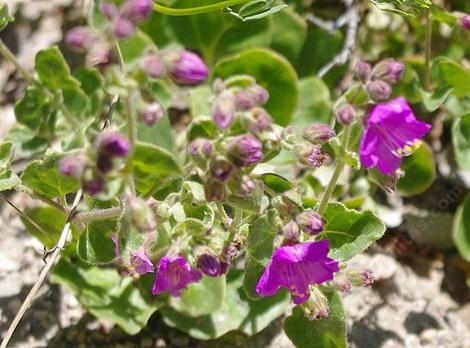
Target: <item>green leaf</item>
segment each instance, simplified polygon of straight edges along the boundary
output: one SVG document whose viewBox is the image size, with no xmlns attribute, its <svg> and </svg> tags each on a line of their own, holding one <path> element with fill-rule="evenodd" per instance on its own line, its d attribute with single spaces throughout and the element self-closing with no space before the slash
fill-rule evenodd
<svg viewBox="0 0 470 348">
<path fill-rule="evenodd" d="M 22 99 L 16 103 L 15 108 L 15 116 L 18 122 L 27 126 L 30 128 L 35 129 L 39 127 L 47 118 L 51 113 L 51 104 L 47 99 L 42 92 L 35 87 L 30 86 L 26 90 L 24 95 Z"/>
<path fill-rule="evenodd" d="M 0 4 L 0 31 L 2 31 L 8 24 L 9 23 L 14 21 L 14 19 L 13 17 L 9 15 L 8 8 L 9 7 L 5 4 Z"/>
<path fill-rule="evenodd" d="M 259 184 L 254 191 L 249 196 L 245 197 L 240 197 L 232 194 L 227 197 L 226 200 L 231 206 L 238 208 L 251 213 L 259 214 L 263 214 L 268 206 L 269 202 L 268 198 L 264 194 L 264 190 Z"/>
<path fill-rule="evenodd" d="M 425 143 L 410 156 L 404 157 L 402 163 L 401 168 L 405 171 L 405 176 L 398 181 L 397 188 L 401 195 L 406 197 L 416 195 L 425 191 L 431 186 L 434 181 L 436 175 L 435 162 L 431 148 Z"/>
<path fill-rule="evenodd" d="M 0 173 L 3 173 L 9 170 L 12 162 L 14 158 L 15 151 L 15 147 L 14 143 L 10 142 L 6 142 L 0 145 Z"/>
<path fill-rule="evenodd" d="M 47 139 L 36 136 L 36 133 L 28 128 L 24 127 L 22 128 L 14 128 L 7 134 L 6 139 L 15 143 L 16 147 L 16 159 L 22 159 L 31 158 L 32 156 L 45 151 L 48 147 L 48 143 Z"/>
<path fill-rule="evenodd" d="M 291 182 L 285 178 L 277 174 L 271 173 L 266 173 L 264 174 L 263 174 L 261 179 L 262 179 L 265 185 L 270 189 L 276 193 L 280 194 L 285 192 L 293 188 L 293 186 Z"/>
<path fill-rule="evenodd" d="M 198 339 L 215 339 L 233 330 L 239 330 L 248 335 L 252 335 L 262 330 L 266 327 L 275 319 L 283 314 L 287 305 L 290 301 L 290 297 L 286 291 L 281 291 L 275 296 L 254 301 L 247 298 L 242 287 L 243 279 L 243 272 L 239 270 L 231 270 L 227 277 L 227 286 L 226 295 L 221 308 L 212 314 L 193 318 L 185 315 L 169 307 L 162 308 L 161 313 L 166 324 L 179 329 Z"/>
<path fill-rule="evenodd" d="M 8 170 L 1 174 L 0 175 L 0 192 L 3 191 L 9 190 L 15 187 L 21 183 L 21 181 L 19 177 L 14 173 L 10 170 Z"/>
<path fill-rule="evenodd" d="M 273 249 L 273 242 L 277 232 L 274 221 L 275 217 L 275 212 L 270 210 L 251 224 L 249 228 L 249 233 L 246 244 L 247 248 L 245 260 L 245 267 L 244 288 L 249 298 L 256 299 L 259 297 L 255 290 L 257 284 L 262 274 L 272 255 Z"/>
<path fill-rule="evenodd" d="M 364 251 L 375 241 L 382 237 L 385 231 L 385 225 L 375 214 L 368 210 L 360 212 L 346 208 L 342 203 L 329 203 L 323 217 L 327 221 L 324 232 L 320 235 L 325 239 L 328 239 L 330 243 L 330 251 L 329 256 L 339 261 L 344 261 L 359 253 Z"/>
<path fill-rule="evenodd" d="M 50 152 L 46 154 L 42 160 L 36 160 L 29 163 L 22 174 L 21 179 L 24 185 L 30 188 L 34 191 L 43 195 L 49 198 L 62 197 L 67 194 L 78 191 L 80 184 L 75 178 L 66 177 L 60 174 L 58 169 L 59 161 L 65 155 L 55 152 Z"/>
<path fill-rule="evenodd" d="M 191 106 L 190 107 L 192 119 L 196 119 L 202 117 L 211 115 L 211 110 L 209 101 L 212 95 L 212 90 L 207 86 L 199 86 L 190 90 L 190 102 Z"/>
<path fill-rule="evenodd" d="M 299 102 L 294 117 L 293 124 L 299 131 L 309 124 L 316 122 L 329 123 L 331 114 L 332 103 L 329 89 L 322 80 L 314 76 L 299 80 Z"/>
<path fill-rule="evenodd" d="M 328 316 L 318 320 L 308 320 L 305 316 L 301 307 L 298 306 L 293 309 L 293 314 L 287 318 L 284 323 L 284 331 L 297 348 L 347 348 L 346 331 L 346 319 L 340 296 L 336 291 L 325 293 L 329 301 L 330 311 Z"/>
<path fill-rule="evenodd" d="M 66 216 L 64 212 L 58 210 L 52 207 L 42 207 L 25 210 L 25 213 L 44 230 L 48 234 L 45 234 L 40 230 L 35 227 L 22 217 L 20 217 L 27 231 L 39 240 L 45 247 L 50 248 L 54 247 L 58 241 L 66 220 Z"/>
<path fill-rule="evenodd" d="M 103 264 L 110 263 L 115 258 L 114 245 L 111 239 L 111 235 L 114 233 L 118 233 L 119 229 L 118 219 L 106 219 L 108 220 L 93 221 L 89 223 L 79 237 L 77 244 L 77 254 L 81 260 L 89 264 Z"/>
<path fill-rule="evenodd" d="M 68 87 L 76 87 L 80 84 L 71 75 L 70 70 L 63 56 L 57 47 L 55 46 L 42 50 L 36 54 L 35 69 L 41 82 L 51 90 L 53 91 L 62 89 Z"/>
<path fill-rule="evenodd" d="M 66 87 L 64 86 L 62 90 L 63 103 L 67 110 L 79 118 L 84 119 L 89 113 L 90 101 L 86 94 L 82 91 L 80 87 L 76 86 L 72 86 Z"/>
<path fill-rule="evenodd" d="M 291 120 L 297 104 L 298 94 L 297 78 L 296 73 L 292 66 L 281 56 L 274 52 L 267 49 L 250 49 L 233 56 L 227 58 L 218 63 L 214 72 L 214 76 L 226 79 L 233 75 L 242 74 L 250 75 L 256 78 L 257 83 L 266 88 L 269 92 L 270 97 L 265 107 L 266 109 L 277 123 L 284 126 L 288 125 Z"/>
<path fill-rule="evenodd" d="M 135 147 L 132 161 L 133 163 L 137 190 L 141 193 L 145 194 L 153 190 L 154 188 L 159 186 L 163 179 L 173 176 L 180 176 L 182 171 L 174 155 L 169 151 L 151 144 L 138 142 Z"/>
<path fill-rule="evenodd" d="M 138 140 L 142 142 L 149 143 L 160 147 L 172 152 L 174 152 L 175 148 L 174 139 L 170 123 L 169 117 L 165 115 L 165 116 L 160 119 L 154 126 L 150 127 L 144 123 L 140 121 L 137 125 Z"/>
<path fill-rule="evenodd" d="M 188 144 L 194 140 L 199 137 L 213 139 L 219 134 L 220 130 L 215 123 L 212 118 L 206 117 L 198 117 L 192 121 L 187 132 L 187 138 Z"/>
<path fill-rule="evenodd" d="M 130 37 L 129 39 L 119 42 L 119 45 L 123 59 L 124 63 L 124 67 L 126 71 L 131 72 L 139 67 L 141 58 L 145 51 L 150 47 L 154 47 L 154 44 L 149 36 L 138 29 L 135 34 Z"/>
<path fill-rule="evenodd" d="M 137 334 L 141 329 L 145 327 L 149 318 L 157 309 L 159 305 L 151 294 L 151 286 L 152 276 L 144 276 L 138 283 L 134 283 L 130 277 L 123 279 L 115 269 L 100 268 L 96 266 L 89 266 L 80 262 L 72 262 L 63 258 L 55 267 L 51 275 L 51 282 L 63 285 L 68 288 L 81 304 L 93 315 L 101 319 L 112 321 L 122 328 L 125 332 L 131 335 Z"/>
<path fill-rule="evenodd" d="M 452 232 L 453 241 L 458 250 L 460 254 L 466 261 L 470 262 L 470 195 L 467 195 L 464 201 L 459 207 L 454 217 Z"/>
<path fill-rule="evenodd" d="M 443 83 L 442 87 L 447 86 L 454 88 L 453 94 L 458 97 L 464 97 L 470 95 L 470 71 L 461 65 L 457 63 L 450 60 L 444 58 L 440 58 L 433 64 L 437 64 L 439 71 L 439 75 Z"/>
<path fill-rule="evenodd" d="M 452 139 L 456 161 L 459 167 L 465 170 L 470 170 L 470 112 L 456 119 L 453 124 L 452 131 Z"/>
<path fill-rule="evenodd" d="M 226 294 L 226 281 L 225 276 L 213 277 L 204 276 L 200 282 L 190 284 L 187 289 L 183 290 L 179 298 L 172 298 L 170 301 L 170 305 L 177 311 L 185 315 L 192 317 L 197 317 L 209 314 L 220 309 L 223 304 Z"/>
<path fill-rule="evenodd" d="M 431 93 L 429 93 L 420 88 L 417 89 L 419 94 L 421 95 L 422 101 L 423 109 L 428 112 L 432 112 L 438 109 L 446 100 L 448 96 L 452 93 L 453 89 L 451 86 L 446 88 L 439 89 Z"/>
</svg>

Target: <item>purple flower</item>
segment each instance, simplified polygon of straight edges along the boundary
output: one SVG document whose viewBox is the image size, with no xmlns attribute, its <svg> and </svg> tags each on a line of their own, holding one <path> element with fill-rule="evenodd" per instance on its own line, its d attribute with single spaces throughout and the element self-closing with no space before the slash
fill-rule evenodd
<svg viewBox="0 0 470 348">
<path fill-rule="evenodd" d="M 401 79 L 403 74 L 404 68 L 404 64 L 395 60 L 390 58 L 391 59 L 386 59 L 382 61 L 375 65 L 374 69 L 372 71 L 372 78 L 382 80 L 386 82 L 391 85 L 393 85 Z"/>
<path fill-rule="evenodd" d="M 301 304 L 307 301 L 310 295 L 309 286 L 315 284 L 320 284 L 333 279 L 333 274 L 339 271 L 338 262 L 328 257 L 329 247 L 329 240 L 323 240 L 316 242 L 309 242 L 288 246 L 281 247 L 274 252 L 271 259 L 259 281 L 256 288 L 256 292 L 262 296 L 273 296 L 278 290 L 281 287 L 287 288 L 291 293 L 295 304 Z"/>
<path fill-rule="evenodd" d="M 304 211 L 296 216 L 296 221 L 300 228 L 305 232 L 311 235 L 315 235 L 323 231 L 323 227 L 325 222 L 321 216 L 317 213 L 313 211 Z"/>
<path fill-rule="evenodd" d="M 307 126 L 303 129 L 303 138 L 308 141 L 314 144 L 319 144 L 323 143 L 327 141 L 331 138 L 336 136 L 335 131 L 331 129 L 328 125 L 320 123 L 314 123 Z"/>
<path fill-rule="evenodd" d="M 194 53 L 188 51 L 184 51 L 175 58 L 168 55 L 170 59 L 169 66 L 170 64 L 170 72 L 173 79 L 178 83 L 182 84 L 195 85 L 200 83 L 207 79 L 208 75 L 208 69 L 206 65 L 200 57 Z"/>
<path fill-rule="evenodd" d="M 130 21 L 135 24 L 145 21 L 150 15 L 152 11 L 153 4 L 152 0 L 126 0 L 122 6 L 122 14 Z"/>
<path fill-rule="evenodd" d="M 356 117 L 356 113 L 354 108 L 349 104 L 345 104 L 338 108 L 336 112 L 336 118 L 338 122 L 344 125 L 348 125 L 352 123 Z"/>
<path fill-rule="evenodd" d="M 360 159 L 365 168 L 378 167 L 381 172 L 387 175 L 392 175 L 400 166 L 402 157 L 410 154 L 421 144 L 421 140 L 427 132 L 431 129 L 431 125 L 418 120 L 416 118 L 407 102 L 403 97 L 402 97 L 377 105 L 372 109 L 366 122 L 366 129 L 362 136 L 360 144 Z"/>
<path fill-rule="evenodd" d="M 161 259 L 156 275 L 156 278 L 152 290 L 152 295 L 157 295 L 163 292 L 168 292 L 175 297 L 180 297 L 180 290 L 186 288 L 188 284 L 199 281 L 202 277 L 201 272 L 194 270 L 183 256 L 166 256 Z"/>
<path fill-rule="evenodd" d="M 111 157 L 106 154 L 102 153 L 101 152 L 98 156 L 96 164 L 97 169 L 101 172 L 101 173 L 106 174 L 112 171 L 113 167 L 113 162 L 112 157 Z"/>
<path fill-rule="evenodd" d="M 242 89 L 235 94 L 235 102 L 237 107 L 242 110 L 248 110 L 256 106 L 264 104 L 269 100 L 269 94 L 267 90 L 261 86 L 255 83 L 251 86 L 247 88 Z"/>
<path fill-rule="evenodd" d="M 245 135 L 237 138 L 231 145 L 229 150 L 230 154 L 234 157 L 234 161 L 237 165 L 246 167 L 256 163 L 263 159 L 264 156 L 262 150 L 263 147 L 260 141 L 255 137 L 249 135 Z"/>
<path fill-rule="evenodd" d="M 84 180 L 83 184 L 82 185 L 83 191 L 93 197 L 104 191 L 105 187 L 105 183 L 103 178 L 102 177 L 98 177 L 90 180 Z"/>
<path fill-rule="evenodd" d="M 203 138 L 197 138 L 191 142 L 188 147 L 188 151 L 191 157 L 209 157 L 212 153 L 214 149 L 214 147 L 211 141 L 207 139 Z"/>
<path fill-rule="evenodd" d="M 62 175 L 70 177 L 76 176 L 80 175 L 83 171 L 85 167 L 87 161 L 86 156 L 82 155 L 70 155 L 61 159 L 59 163 L 59 171 Z"/>
<path fill-rule="evenodd" d="M 117 133 L 108 133 L 103 135 L 99 138 L 98 145 L 98 150 L 102 153 L 112 157 L 126 157 L 129 153 L 130 149 L 130 145 L 126 138 L 121 135 Z"/>
<path fill-rule="evenodd" d="M 154 267 L 152 263 L 145 252 L 145 251 L 140 250 L 142 251 L 135 252 L 131 252 L 130 255 L 130 261 L 132 266 L 136 273 L 142 274 L 149 273 L 154 273 Z"/>
<path fill-rule="evenodd" d="M 147 125 L 151 127 L 155 125 L 164 115 L 164 111 L 162 107 L 159 103 L 155 102 L 147 105 L 145 107 L 142 111 L 140 117 L 141 115 L 141 120 Z"/>
<path fill-rule="evenodd" d="M 314 145 L 305 141 L 304 143 L 298 144 L 295 145 L 294 150 L 301 163 L 307 166 L 313 168 L 319 168 L 328 157 L 327 155 L 323 154 L 319 145 Z"/>
<path fill-rule="evenodd" d="M 467 31 L 470 31 L 470 15 L 466 14 L 460 19 L 460 23 L 462 28 Z"/>
<path fill-rule="evenodd" d="M 225 273 L 227 269 L 221 262 L 219 258 L 215 253 L 211 252 L 207 252 L 200 255 L 197 259 L 197 268 L 204 274 L 208 276 L 215 277 L 219 276 Z"/>
<path fill-rule="evenodd" d="M 235 105 L 232 94 L 229 92 L 223 92 L 218 96 L 212 111 L 212 116 L 215 122 L 220 129 L 225 129 L 229 127 L 233 123 L 235 116 Z"/>
<path fill-rule="evenodd" d="M 117 17 L 119 13 L 119 9 L 118 8 L 114 3 L 110 2 L 105 2 L 101 4 L 100 9 L 101 13 L 109 20 L 112 20 Z"/>
<path fill-rule="evenodd" d="M 114 35 L 115 35 L 117 39 L 122 40 L 123 40 L 127 39 L 133 35 L 135 31 L 135 27 L 133 23 L 129 20 L 123 16 L 119 16 L 114 23 L 113 28 Z"/>
<path fill-rule="evenodd" d="M 248 119 L 248 123 L 247 127 L 251 133 L 256 134 L 266 131 L 270 130 L 272 127 L 273 121 L 271 117 L 266 110 L 260 107 L 256 107 L 252 109 L 250 117 Z"/>
<path fill-rule="evenodd" d="M 88 66 L 94 67 L 103 68 L 110 64 L 112 60 L 112 51 L 107 45 L 101 44 L 93 47 L 88 53 L 86 58 L 86 62 Z"/>
<path fill-rule="evenodd" d="M 80 51 L 86 50 L 96 41 L 96 37 L 87 26 L 78 26 L 71 29 L 66 33 L 65 38 L 65 42 L 73 49 Z"/>
<path fill-rule="evenodd" d="M 143 70 L 152 78 L 159 78 L 163 77 L 165 73 L 165 69 L 164 64 L 159 54 L 152 54 L 152 55 L 148 55 L 143 58 L 142 61 L 141 65 Z"/>
</svg>

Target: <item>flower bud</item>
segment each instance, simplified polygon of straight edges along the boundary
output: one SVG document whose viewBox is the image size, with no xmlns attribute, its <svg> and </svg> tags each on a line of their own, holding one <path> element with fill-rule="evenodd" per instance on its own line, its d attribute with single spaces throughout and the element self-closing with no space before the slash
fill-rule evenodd
<svg viewBox="0 0 470 348">
<path fill-rule="evenodd" d="M 65 37 L 65 41 L 67 45 L 74 49 L 78 51 L 83 51 L 91 47 L 94 42 L 96 41 L 96 37 L 87 26 L 78 26 L 71 29 L 66 33 Z"/>
<path fill-rule="evenodd" d="M 324 294 L 317 286 L 310 287 L 310 296 L 308 300 L 301 306 L 307 319 L 312 320 L 319 320 L 327 316 L 328 316 L 330 310 L 329 305 L 328 299 Z"/>
<path fill-rule="evenodd" d="M 234 241 L 229 244 L 224 246 L 222 250 L 221 256 L 225 261 L 229 262 L 234 259 L 239 255 L 241 250 L 243 246 L 243 242 L 239 239 L 235 239 Z"/>
<path fill-rule="evenodd" d="M 256 106 L 264 104 L 268 101 L 269 97 L 268 91 L 261 86 L 255 83 L 251 86 L 247 88 L 239 90 L 235 95 L 235 103 L 237 107 L 242 110 L 248 110 Z"/>
<path fill-rule="evenodd" d="M 188 51 L 184 51 L 176 55 L 170 53 L 166 55 L 167 62 L 171 76 L 175 82 L 182 84 L 196 85 L 202 82 L 207 79 L 208 75 L 208 69 L 206 65 L 200 57 L 194 53 Z"/>
<path fill-rule="evenodd" d="M 333 280 L 333 284 L 336 289 L 342 293 L 346 294 L 350 292 L 352 287 L 351 281 L 345 276 L 339 275 L 340 276 L 335 276 L 335 279 Z"/>
<path fill-rule="evenodd" d="M 234 169 L 234 166 L 226 159 L 223 157 L 219 156 L 210 162 L 210 172 L 213 178 L 218 181 L 222 182 L 226 182 L 230 176 L 230 175 Z"/>
<path fill-rule="evenodd" d="M 336 136 L 336 133 L 328 125 L 320 123 L 314 123 L 307 126 L 303 129 L 303 138 L 313 144 L 320 144 L 326 142 L 331 138 Z"/>
<path fill-rule="evenodd" d="M 111 63 L 112 59 L 112 51 L 108 46 L 104 45 L 97 45 L 92 48 L 88 53 L 86 57 L 86 65 L 92 67 L 103 68 L 107 66 Z"/>
<path fill-rule="evenodd" d="M 347 272 L 347 277 L 353 286 L 371 286 L 374 282 L 374 277 L 372 272 L 370 269 L 364 268 L 365 269 L 356 270 L 352 270 Z"/>
<path fill-rule="evenodd" d="M 300 231 L 298 224 L 294 221 L 292 220 L 283 226 L 283 234 L 284 236 L 283 245 L 293 245 L 299 243 Z"/>
<path fill-rule="evenodd" d="M 222 201 L 225 197 L 226 192 L 224 184 L 211 178 L 209 178 L 206 182 L 204 186 L 205 195 L 207 200 L 207 201 L 212 202 Z"/>
<path fill-rule="evenodd" d="M 120 16 L 116 19 L 116 20 L 113 25 L 113 30 L 114 34 L 118 40 L 124 40 L 129 38 L 133 35 L 135 31 L 135 27 L 133 23 L 124 17 Z"/>
<path fill-rule="evenodd" d="M 233 122 L 235 118 L 235 106 L 231 92 L 222 92 L 217 98 L 214 106 L 212 112 L 212 116 L 215 122 L 220 129 L 225 129 L 229 127 Z"/>
<path fill-rule="evenodd" d="M 357 64 L 355 68 L 355 72 L 358 79 L 363 83 L 369 80 L 371 72 L 372 69 L 370 64 L 367 62 L 360 60 Z"/>
<path fill-rule="evenodd" d="M 118 133 L 107 133 L 99 137 L 98 142 L 98 152 L 105 154 L 112 157 L 126 157 L 129 153 L 130 149 L 130 145 L 126 138 Z"/>
<path fill-rule="evenodd" d="M 208 158 L 213 152 L 213 145 L 211 141 L 207 139 L 202 138 L 198 138 L 194 140 L 189 144 L 188 151 L 190 156 L 195 157 Z"/>
<path fill-rule="evenodd" d="M 258 162 L 263 159 L 262 145 L 260 141 L 256 138 L 250 135 L 246 135 L 236 138 L 231 144 L 229 149 L 229 153 L 232 157 L 236 165 L 243 167 L 249 166 Z"/>
<path fill-rule="evenodd" d="M 470 31 L 470 15 L 466 14 L 460 20 L 460 24 L 463 29 L 467 31 Z"/>
<path fill-rule="evenodd" d="M 148 233 L 154 231 L 156 227 L 155 217 L 152 210 L 147 203 L 143 200 L 139 198 L 135 197 L 128 197 L 127 201 L 126 212 L 126 216 L 132 225 L 139 231 L 143 233 Z"/>
<path fill-rule="evenodd" d="M 218 78 L 216 78 L 213 83 L 212 85 L 212 89 L 214 93 L 214 94 L 218 95 L 225 91 L 226 87 L 225 84 L 222 79 Z"/>
<path fill-rule="evenodd" d="M 393 85 L 401 79 L 403 74 L 404 68 L 404 64 L 393 59 L 385 59 L 375 65 L 374 69 L 372 71 L 372 78 L 378 80 L 382 80 L 386 82 L 391 85 Z"/>
<path fill-rule="evenodd" d="M 257 185 L 256 181 L 249 177 L 249 176 L 239 172 L 234 175 L 229 179 L 228 186 L 232 193 L 237 196 L 242 197 L 246 197 L 252 194 L 255 189 L 256 189 Z"/>
<path fill-rule="evenodd" d="M 142 111 L 140 115 L 141 120 L 147 125 L 151 127 L 155 125 L 164 115 L 164 111 L 162 107 L 159 103 L 155 102 L 153 103 L 147 104 L 143 110 Z"/>
<path fill-rule="evenodd" d="M 356 114 L 355 109 L 349 104 L 343 104 L 343 105 L 339 107 L 336 111 L 336 118 L 339 123 L 343 125 L 348 125 L 355 121 Z"/>
<path fill-rule="evenodd" d="M 389 98 L 392 92 L 392 89 L 390 85 L 384 81 L 380 80 L 376 80 L 371 82 L 367 85 L 368 94 L 369 92 L 369 97 L 375 101 L 381 101 L 385 100 Z"/>
<path fill-rule="evenodd" d="M 86 156 L 79 154 L 81 155 L 70 155 L 62 158 L 59 164 L 59 172 L 63 175 L 69 177 L 75 177 L 81 175 L 86 165 L 87 160 Z"/>
<path fill-rule="evenodd" d="M 323 231 L 325 220 L 317 213 L 313 211 L 304 211 L 296 216 L 296 221 L 299 226 L 301 230 L 311 235 L 316 235 Z"/>
<path fill-rule="evenodd" d="M 82 188 L 84 192 L 93 197 L 104 191 L 105 187 L 105 183 L 103 178 L 101 177 L 96 177 L 94 178 L 88 179 L 84 179 L 83 183 L 82 184 Z"/>
<path fill-rule="evenodd" d="M 251 133 L 256 134 L 271 130 L 273 122 L 272 118 L 266 111 L 266 110 L 260 107 L 255 107 L 247 116 L 243 118 L 243 122 L 246 123 L 246 127 Z"/>
<path fill-rule="evenodd" d="M 130 21 L 135 24 L 145 21 L 149 17 L 152 12 L 152 8 L 153 4 L 152 0 L 126 0 L 122 6 L 122 14 Z"/>
<path fill-rule="evenodd" d="M 106 154 L 102 153 L 101 152 L 98 156 L 96 164 L 97 169 L 103 174 L 106 174 L 112 171 L 113 167 L 113 162 L 112 157 Z"/>
<path fill-rule="evenodd" d="M 102 4 L 101 2 L 100 10 L 103 15 L 109 20 L 112 20 L 117 17 L 119 13 L 119 9 L 118 8 L 114 3 L 110 2 L 103 2 Z"/>
<path fill-rule="evenodd" d="M 147 254 L 144 250 L 140 250 L 142 251 L 135 252 L 131 252 L 130 255 L 130 260 L 131 266 L 134 272 L 142 275 L 148 273 L 154 273 L 155 271 L 154 267 Z"/>
<path fill-rule="evenodd" d="M 156 54 L 152 54 L 146 56 L 142 59 L 141 66 L 144 71 L 152 78 L 160 78 L 164 76 L 165 72 L 165 67 L 160 55 Z"/>
<path fill-rule="evenodd" d="M 294 151 L 299 160 L 302 164 L 312 168 L 316 168 L 320 167 L 323 163 L 328 157 L 328 156 L 322 153 L 320 145 L 314 145 L 308 142 L 303 142 L 294 146 Z"/>
<path fill-rule="evenodd" d="M 222 263 L 218 256 L 210 248 L 204 247 L 198 252 L 200 253 L 197 259 L 197 268 L 204 274 L 208 276 L 215 277 L 219 276 L 223 274 L 226 267 L 222 265 Z"/>
</svg>

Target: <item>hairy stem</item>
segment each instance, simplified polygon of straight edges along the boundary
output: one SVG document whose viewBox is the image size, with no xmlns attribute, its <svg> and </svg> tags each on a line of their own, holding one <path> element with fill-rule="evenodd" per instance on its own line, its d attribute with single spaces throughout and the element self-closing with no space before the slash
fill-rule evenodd
<svg viewBox="0 0 470 348">
<path fill-rule="evenodd" d="M 338 157 L 336 164 L 336 167 L 321 201 L 320 205 L 317 212 L 321 215 L 325 212 L 329 199 L 330 199 L 336 184 L 336 183 L 340 176 L 345 164 L 345 158 L 346 152 L 349 146 L 350 132 L 350 125 L 344 127 L 343 138 L 343 142 L 342 153 Z"/>
<path fill-rule="evenodd" d="M 154 3 L 153 9 L 158 12 L 168 15 L 178 16 L 182 16 L 198 14 L 209 12 L 222 9 L 228 7 L 246 3 L 250 0 L 226 0 L 224 1 L 218 2 L 214 4 L 205 5 L 191 8 L 173 8 L 169 7 L 156 3 Z"/>
<path fill-rule="evenodd" d="M 432 44 L 432 20 L 431 11 L 427 9 L 425 17 L 425 55 L 424 78 L 424 87 L 425 91 L 430 91 L 431 85 L 431 58 L 432 52 L 431 48 Z"/>
<path fill-rule="evenodd" d="M 116 218 L 120 216 L 122 212 L 122 207 L 114 207 L 112 208 L 94 210 L 83 212 L 77 213 L 73 219 L 73 223 L 87 223 L 92 221 Z"/>
</svg>

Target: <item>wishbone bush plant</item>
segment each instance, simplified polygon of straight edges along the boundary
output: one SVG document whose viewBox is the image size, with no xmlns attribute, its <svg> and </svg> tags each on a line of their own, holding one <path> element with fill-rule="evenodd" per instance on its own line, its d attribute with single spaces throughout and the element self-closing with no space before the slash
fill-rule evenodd
<svg viewBox="0 0 470 348">
<path fill-rule="evenodd" d="M 1 147 L 0 189 L 22 191 L 43 205 L 21 213 L 25 227 L 47 247 L 45 268 L 36 285 L 40 285 L 53 265 L 51 281 L 65 285 L 94 316 L 113 321 L 131 335 L 140 332 L 153 312 L 159 311 L 165 323 L 199 339 L 217 338 L 234 329 L 254 335 L 293 306 L 292 314 L 283 323 L 287 335 L 297 347 L 346 347 L 346 323 L 340 295 L 373 283 L 373 269 L 356 269 L 347 263 L 355 255 L 363 252 L 385 233 L 385 224 L 367 206 L 366 195 L 377 187 L 394 192 L 399 185 L 403 194 L 423 192 L 433 181 L 432 153 L 423 140 L 432 125 L 418 118 L 406 99 L 419 93 L 425 112 L 434 112 L 454 89 L 469 91 L 450 75 L 457 70 L 469 79 L 469 73 L 454 62 L 438 60 L 445 82 L 438 91 L 431 84 L 431 60 L 426 48 L 423 83 L 401 62 L 389 57 L 372 64 L 361 60 L 354 66 L 354 79 L 334 103 L 329 103 L 327 88 L 316 76 L 301 81 L 299 105 L 296 109 L 299 90 L 296 73 L 287 60 L 301 51 L 278 37 L 272 39 L 278 52 L 257 46 L 273 14 L 284 8 L 269 1 L 226 1 L 187 8 L 180 0 L 171 8 L 145 0 L 126 0 L 120 3 L 94 1 L 88 24 L 71 28 L 65 35 L 65 43 L 83 59 L 85 66 L 72 73 L 57 46 L 38 52 L 33 75 L 20 66 L 3 42 L 0 49 L 29 83 L 22 98 L 15 105 L 15 115 L 20 127 L 13 129 Z M 429 29 L 430 16 L 469 31 L 469 17 L 451 14 L 426 1 L 416 2 L 409 12 L 396 0 L 395 12 L 425 17 Z M 351 33 L 357 28 L 359 9 L 353 1 L 347 1 Z M 322 77 L 335 65 L 341 65 L 353 45 L 347 48 L 319 73 Z M 6 336 L 4 347 L 38 287 L 31 293 Z M 30 160 L 19 177 L 10 167 L 14 159 Z M 4 5 L 0 9 L 0 28 L 13 20 Z M 302 19 L 289 8 L 274 17 Z M 234 42 L 245 27 L 251 43 Z M 318 116 L 324 123 L 308 121 Z M 412 83 L 411 93 L 403 88 Z M 319 95 L 322 101 L 309 101 Z M 365 191 L 358 182 L 367 183 Z M 174 18 L 165 15 L 189 15 Z"/>
</svg>

